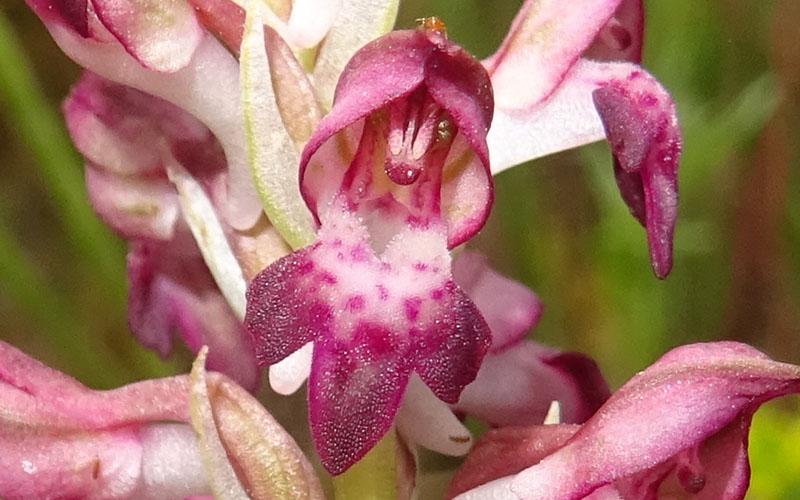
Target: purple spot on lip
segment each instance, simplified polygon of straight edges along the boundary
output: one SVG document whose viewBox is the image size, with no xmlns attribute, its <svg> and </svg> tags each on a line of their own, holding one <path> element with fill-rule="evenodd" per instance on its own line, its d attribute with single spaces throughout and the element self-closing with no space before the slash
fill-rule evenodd
<svg viewBox="0 0 800 500">
<path fill-rule="evenodd" d="M 428 267 L 427 264 L 426 264 L 422 262 L 416 262 L 413 266 L 415 270 L 419 271 L 423 271 L 427 270 Z"/>
<path fill-rule="evenodd" d="M 338 280 L 337 279 L 334 275 L 329 272 L 325 271 L 324 271 L 319 274 L 319 279 L 322 283 L 331 284 L 336 284 Z"/>
<path fill-rule="evenodd" d="M 363 310 L 365 306 L 365 301 L 364 296 L 360 295 L 353 295 L 347 299 L 346 309 L 352 312 L 354 312 Z"/>
<path fill-rule="evenodd" d="M 655 105 L 658 104 L 658 100 L 654 95 L 650 94 L 644 94 L 639 98 L 639 102 L 641 105 L 650 107 Z"/>
<path fill-rule="evenodd" d="M 409 298 L 404 301 L 405 316 L 408 320 L 414 322 L 418 319 L 422 303 L 421 299 L 417 298 Z"/>
<path fill-rule="evenodd" d="M 306 275 L 311 272 L 314 268 L 314 264 L 311 260 L 304 262 L 298 269 L 298 274 L 302 276 L 302 275 Z"/>
<path fill-rule="evenodd" d="M 440 288 L 436 289 L 434 289 L 431 293 L 431 299 L 435 301 L 440 301 L 443 299 L 444 295 L 444 290 Z"/>
<path fill-rule="evenodd" d="M 361 245 L 359 245 L 352 248 L 350 252 L 350 256 L 354 262 L 363 262 L 367 261 L 369 257 L 369 253 L 365 247 Z"/>
<path fill-rule="evenodd" d="M 377 288 L 380 300 L 384 301 L 388 300 L 389 296 L 388 290 L 387 290 L 385 286 L 379 284 L 375 287 Z"/>
</svg>

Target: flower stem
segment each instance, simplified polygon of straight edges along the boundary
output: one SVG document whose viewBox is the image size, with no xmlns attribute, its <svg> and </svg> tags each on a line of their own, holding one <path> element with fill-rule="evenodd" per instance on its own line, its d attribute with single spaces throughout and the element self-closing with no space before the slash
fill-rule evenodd
<svg viewBox="0 0 800 500">
<path fill-rule="evenodd" d="M 344 473 L 333 478 L 335 500 L 395 500 L 397 487 L 396 470 L 396 440 L 395 431 L 393 427 L 372 450 L 357 463 Z"/>
</svg>

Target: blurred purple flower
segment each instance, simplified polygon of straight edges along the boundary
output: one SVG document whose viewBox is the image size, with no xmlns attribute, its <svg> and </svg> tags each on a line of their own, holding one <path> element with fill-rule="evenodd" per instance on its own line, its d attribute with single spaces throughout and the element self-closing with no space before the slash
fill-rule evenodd
<svg viewBox="0 0 800 500">
<path fill-rule="evenodd" d="M 260 378 L 251 341 L 217 286 L 183 218 L 178 196 L 167 175 L 170 168 L 185 168 L 203 187 L 210 197 L 218 199 L 224 195 L 227 172 L 224 154 L 217 141 L 207 128 L 194 118 L 173 105 L 133 89 L 113 83 L 87 72 L 74 87 L 64 104 L 64 114 L 74 142 L 86 159 L 86 175 L 89 198 L 98 215 L 131 244 L 127 260 L 129 287 L 128 313 L 130 329 L 140 342 L 163 356 L 170 354 L 173 334 L 177 331 L 195 353 L 205 344 L 211 347 L 209 366 L 233 377 L 245 387 L 255 390 Z M 230 241 L 235 244 L 245 237 L 226 227 Z"/>
</svg>

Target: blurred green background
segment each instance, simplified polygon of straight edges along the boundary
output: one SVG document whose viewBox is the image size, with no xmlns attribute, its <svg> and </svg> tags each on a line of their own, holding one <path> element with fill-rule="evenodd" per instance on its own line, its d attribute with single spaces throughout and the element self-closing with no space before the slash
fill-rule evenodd
<svg viewBox="0 0 800 500">
<path fill-rule="evenodd" d="M 602 143 L 539 160 L 503 173 L 497 179 L 496 206 L 488 225 L 471 246 L 482 249 L 497 268 L 534 288 L 548 306 L 534 337 L 543 342 L 593 355 L 615 388 L 678 343 L 731 338 L 752 344 L 781 360 L 800 364 L 800 173 L 798 166 L 800 99 L 800 3 L 796 0 L 652 0 L 648 2 L 644 65 L 666 85 L 677 102 L 685 139 L 680 175 L 681 201 L 673 272 L 665 282 L 654 278 L 649 267 L 644 231 L 628 213 L 615 187 L 607 145 Z M 140 348 L 130 337 L 125 322 L 124 246 L 95 219 L 85 199 L 81 161 L 66 137 L 57 106 L 81 71 L 56 48 L 46 31 L 21 0 L 0 0 L 0 299 L 0 337 L 94 387 L 109 388 L 133 380 L 188 370 L 189 355 L 182 349 L 166 363 Z M 800 409 L 796 398 L 787 398 L 762 409 L 756 416 L 751 442 L 754 482 L 748 498 L 762 500 L 800 499 Z M 484 58 L 499 44 L 521 0 L 405 0 L 398 25 L 410 27 L 417 17 L 437 15 L 447 21 L 450 37 Z"/>
</svg>

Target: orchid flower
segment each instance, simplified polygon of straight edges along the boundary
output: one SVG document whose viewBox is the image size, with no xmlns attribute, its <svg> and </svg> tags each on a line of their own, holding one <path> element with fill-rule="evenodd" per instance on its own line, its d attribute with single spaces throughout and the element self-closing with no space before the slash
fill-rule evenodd
<svg viewBox="0 0 800 500">
<path fill-rule="evenodd" d="M 0 496 L 6 500 L 54 499 L 69 498 L 124 500 L 179 500 L 189 497 L 210 498 L 212 492 L 217 500 L 298 499 L 314 500 L 323 498 L 318 479 L 293 440 L 248 392 L 220 374 L 205 374 L 204 366 L 207 349 L 203 350 L 195 363 L 192 375 L 145 381 L 107 392 L 92 391 L 74 380 L 37 362 L 9 345 L 0 342 Z M 281 462 L 281 474 L 264 475 L 264 464 Z"/>
<path fill-rule="evenodd" d="M 503 428 L 491 431 L 478 443 L 452 482 L 448 497 L 460 500 L 500 500 L 655 499 L 677 498 L 743 500 L 749 481 L 750 469 L 747 454 L 747 439 L 752 415 L 761 404 L 776 397 L 800 392 L 800 367 L 776 362 L 749 346 L 731 342 L 679 346 L 633 378 L 617 392 L 583 425 L 554 425 Z"/>
<path fill-rule="evenodd" d="M 492 97 L 488 78 L 480 63 L 434 28 L 394 32 L 363 47 L 343 70 L 331 112 L 322 119 L 300 160 L 300 185 L 307 203 L 320 223 L 317 242 L 277 261 L 256 277 L 249 286 L 245 325 L 254 337 L 260 363 L 275 364 L 313 340 L 313 359 L 309 389 L 309 411 L 312 435 L 324 465 L 333 474 L 341 473 L 364 455 L 391 426 L 411 374 L 416 373 L 440 399 L 455 404 L 464 386 L 473 380 L 490 343 L 489 328 L 471 300 L 453 281 L 448 249 L 466 240 L 481 227 L 488 213 L 492 193 L 485 136 L 492 113 Z"/>
<path fill-rule="evenodd" d="M 526 0 L 497 52 L 484 62 L 490 75 L 495 94 L 496 110 L 492 128 L 487 138 L 494 175 L 521 162 L 585 144 L 607 137 L 614 157 L 614 172 L 623 198 L 633 214 L 646 228 L 652 267 L 658 278 L 666 278 L 672 266 L 672 243 L 677 214 L 677 172 L 681 140 L 674 103 L 664 88 L 642 68 L 628 62 L 602 62 L 593 58 L 639 60 L 641 56 L 643 17 L 643 2 L 635 0 L 579 0 L 568 2 Z"/>
</svg>

